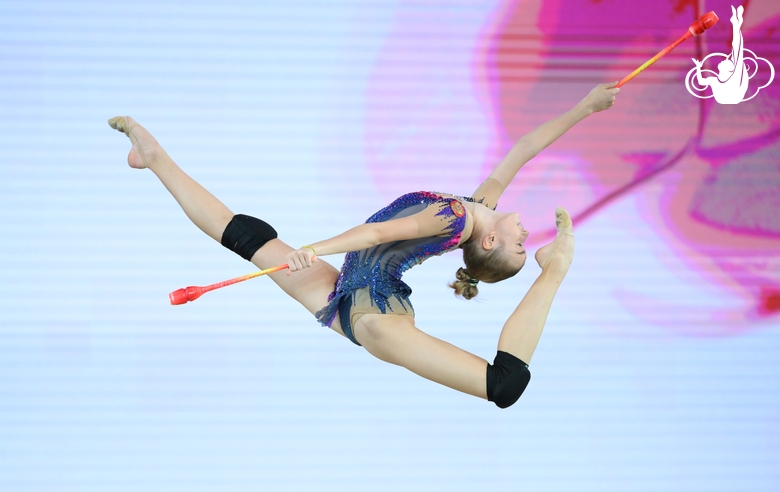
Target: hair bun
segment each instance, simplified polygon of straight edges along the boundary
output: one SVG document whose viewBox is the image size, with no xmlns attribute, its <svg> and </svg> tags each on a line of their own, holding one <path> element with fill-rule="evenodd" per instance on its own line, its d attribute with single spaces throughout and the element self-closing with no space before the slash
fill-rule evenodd
<svg viewBox="0 0 780 492">
<path fill-rule="evenodd" d="M 448 285 L 455 290 L 455 295 L 464 298 L 468 300 L 474 298 L 478 293 L 478 289 L 476 286 L 479 280 L 473 277 L 466 269 L 461 267 L 456 271 L 456 281 Z"/>
</svg>

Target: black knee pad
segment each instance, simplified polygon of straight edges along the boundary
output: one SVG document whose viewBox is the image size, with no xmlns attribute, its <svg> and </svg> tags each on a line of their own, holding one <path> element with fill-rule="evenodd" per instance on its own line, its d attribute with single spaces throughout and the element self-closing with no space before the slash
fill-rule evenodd
<svg viewBox="0 0 780 492">
<path fill-rule="evenodd" d="M 262 220 L 246 215 L 238 214 L 233 217 L 223 233 L 221 240 L 222 245 L 249 261 L 255 253 L 258 250 L 269 241 L 278 237 L 276 230 L 271 226 Z"/>
<path fill-rule="evenodd" d="M 522 394 L 530 381 L 530 372 L 527 364 L 518 358 L 506 352 L 498 350 L 493 365 L 488 364 L 487 371 L 487 392 L 488 400 L 493 402 L 500 408 L 507 408 L 516 402 Z"/>
</svg>

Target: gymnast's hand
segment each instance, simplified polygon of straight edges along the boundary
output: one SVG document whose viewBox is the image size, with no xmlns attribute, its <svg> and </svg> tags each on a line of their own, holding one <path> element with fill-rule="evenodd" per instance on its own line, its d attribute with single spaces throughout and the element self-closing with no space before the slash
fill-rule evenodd
<svg viewBox="0 0 780 492">
<path fill-rule="evenodd" d="M 617 81 L 615 82 L 601 84 L 592 89 L 583 101 L 587 108 L 593 113 L 605 110 L 611 107 L 615 103 L 616 95 L 620 92 L 620 88 L 615 88 Z"/>
<path fill-rule="evenodd" d="M 313 263 L 317 261 L 314 250 L 305 246 L 300 249 L 291 252 L 287 254 L 287 262 L 289 266 L 287 274 L 289 277 L 293 272 L 311 267 Z"/>
</svg>

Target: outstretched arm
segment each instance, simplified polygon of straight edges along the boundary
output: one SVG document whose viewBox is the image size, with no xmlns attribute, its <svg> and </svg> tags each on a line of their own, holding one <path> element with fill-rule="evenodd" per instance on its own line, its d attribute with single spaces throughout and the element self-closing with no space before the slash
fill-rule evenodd
<svg viewBox="0 0 780 492">
<path fill-rule="evenodd" d="M 560 116 L 543 124 L 519 139 L 507 155 L 490 175 L 477 189 L 471 196 L 491 208 L 495 207 L 500 196 L 514 178 L 523 165 L 556 140 L 577 123 L 593 113 L 607 109 L 614 104 L 616 95 L 620 92 L 620 88 L 614 88 L 616 83 L 601 84 L 595 88 L 581 101 L 572 109 Z"/>
<path fill-rule="evenodd" d="M 445 219 L 435 214 L 440 211 L 438 207 L 431 206 L 418 213 L 407 217 L 381 222 L 362 224 L 332 238 L 317 242 L 288 254 L 289 273 L 304 268 L 310 267 L 316 256 L 323 256 L 361 250 L 389 242 L 440 235 L 450 223 Z"/>
<path fill-rule="evenodd" d="M 289 267 L 288 275 L 298 270 L 311 267 L 317 256 L 323 256 L 361 250 L 375 246 L 391 240 L 398 240 L 409 239 L 417 237 L 416 223 L 405 218 L 381 223 L 370 223 L 362 224 L 334 237 L 305 246 L 295 251 L 290 252 L 287 257 Z"/>
</svg>

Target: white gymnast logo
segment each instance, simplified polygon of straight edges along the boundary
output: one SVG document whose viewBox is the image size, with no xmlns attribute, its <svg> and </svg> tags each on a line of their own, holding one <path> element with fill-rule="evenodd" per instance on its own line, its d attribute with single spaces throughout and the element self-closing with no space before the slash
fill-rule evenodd
<svg viewBox="0 0 780 492">
<path fill-rule="evenodd" d="M 700 61 L 692 59 L 696 66 L 687 73 L 685 81 L 687 90 L 696 97 L 703 99 L 713 97 L 719 104 L 737 104 L 751 99 L 757 95 L 759 91 L 769 85 L 774 79 L 774 68 L 770 62 L 764 58 L 759 57 L 752 51 L 744 47 L 741 31 L 744 8 L 740 5 L 737 10 L 732 6 L 733 15 L 730 19 L 733 28 L 732 53 L 728 55 L 720 53 L 712 53 Z M 750 97 L 744 98 L 748 88 L 749 82 L 758 72 L 759 60 L 765 62 L 770 70 L 769 80 L 762 86 L 758 87 Z M 707 69 L 702 70 L 702 66 L 706 60 L 714 56 L 725 58 L 718 65 L 718 73 Z M 712 88 L 712 94 L 703 96 L 694 92 L 704 92 L 708 86 Z M 701 73 L 708 73 L 715 76 L 703 77 Z"/>
</svg>

